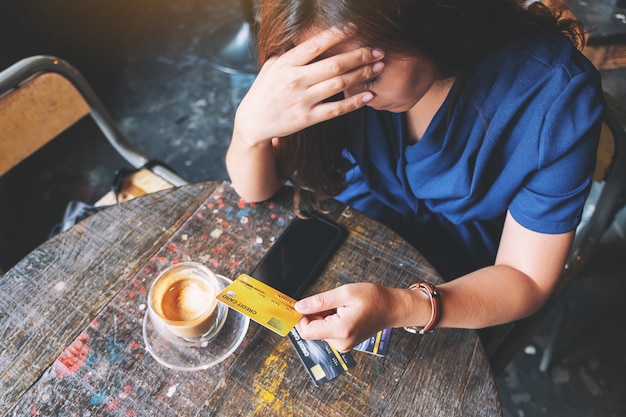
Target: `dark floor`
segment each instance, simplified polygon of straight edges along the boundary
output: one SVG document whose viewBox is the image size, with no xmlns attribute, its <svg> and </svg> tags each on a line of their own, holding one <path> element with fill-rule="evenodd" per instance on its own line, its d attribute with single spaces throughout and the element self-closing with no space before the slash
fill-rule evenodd
<svg viewBox="0 0 626 417">
<path fill-rule="evenodd" d="M 253 77 L 242 75 L 233 76 L 215 69 L 207 57 L 219 25 L 238 17 L 239 1 L 197 0 L 156 1 L 152 0 L 95 0 L 88 2 L 77 0 L 14 0 L 0 5 L 0 67 L 4 68 L 20 58 L 36 54 L 53 54 L 68 60 L 86 76 L 129 138 L 140 149 L 151 157 L 165 161 L 190 182 L 227 178 L 224 166 L 224 154 L 229 141 L 234 113 Z M 626 326 L 623 321 L 626 305 L 622 300 L 626 292 L 626 246 L 622 235 L 615 233 L 607 237 L 602 251 L 589 268 L 588 276 L 573 287 L 571 293 L 571 312 L 562 338 L 561 351 L 548 373 L 543 374 L 536 369 L 547 338 L 548 326 L 536 335 L 525 351 L 520 353 L 497 380 L 506 417 L 549 416 L 626 416 Z M 603 73 L 604 88 L 626 105 L 626 70 L 616 70 Z"/>
</svg>

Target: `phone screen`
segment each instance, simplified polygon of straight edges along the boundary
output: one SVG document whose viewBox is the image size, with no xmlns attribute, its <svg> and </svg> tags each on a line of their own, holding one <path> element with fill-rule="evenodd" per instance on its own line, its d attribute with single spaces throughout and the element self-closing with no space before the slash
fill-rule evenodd
<svg viewBox="0 0 626 417">
<path fill-rule="evenodd" d="M 346 230 L 341 226 L 321 217 L 314 217 L 307 219 L 295 218 L 249 275 L 294 298 L 298 299 L 307 287 L 317 275 L 322 267 L 334 252 L 345 236 Z"/>
</svg>

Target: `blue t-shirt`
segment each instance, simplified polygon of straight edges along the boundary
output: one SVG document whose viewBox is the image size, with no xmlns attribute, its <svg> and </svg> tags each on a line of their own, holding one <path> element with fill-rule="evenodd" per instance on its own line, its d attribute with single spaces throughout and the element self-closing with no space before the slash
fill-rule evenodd
<svg viewBox="0 0 626 417">
<path fill-rule="evenodd" d="M 404 115 L 365 108 L 363 126 L 356 126 L 347 153 L 358 164 L 346 175 L 350 186 L 336 198 L 389 225 L 418 248 L 448 280 L 494 263 L 507 209 L 522 226 L 537 232 L 555 234 L 575 230 L 591 183 L 604 105 L 604 99 L 598 71 L 565 38 L 552 36 L 519 40 L 481 60 L 460 84 L 455 86 L 434 117 L 420 141 L 408 146 Z"/>
</svg>

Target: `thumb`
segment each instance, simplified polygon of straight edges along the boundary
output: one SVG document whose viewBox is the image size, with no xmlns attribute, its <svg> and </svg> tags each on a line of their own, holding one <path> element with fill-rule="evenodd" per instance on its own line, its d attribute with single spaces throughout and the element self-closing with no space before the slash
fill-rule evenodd
<svg viewBox="0 0 626 417">
<path fill-rule="evenodd" d="M 339 297 L 337 289 L 334 289 L 305 298 L 297 302 L 294 306 L 295 310 L 304 315 L 311 315 L 316 313 L 320 313 L 332 310 L 342 306 L 343 304 L 341 297 Z"/>
</svg>

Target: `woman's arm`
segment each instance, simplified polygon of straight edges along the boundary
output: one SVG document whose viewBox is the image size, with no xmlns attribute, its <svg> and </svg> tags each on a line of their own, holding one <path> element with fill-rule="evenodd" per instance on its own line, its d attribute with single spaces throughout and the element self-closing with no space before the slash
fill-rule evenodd
<svg viewBox="0 0 626 417">
<path fill-rule="evenodd" d="M 531 315 L 543 305 L 553 290 L 565 262 L 573 237 L 574 232 L 552 235 L 533 232 L 520 225 L 511 215 L 507 214 L 504 228 L 495 264 L 438 286 L 441 295 L 442 315 L 438 327 L 471 328 L 476 329 L 509 322 Z M 301 336 L 310 339 L 324 339 L 340 350 L 347 350 L 385 327 L 424 326 L 430 318 L 431 309 L 428 297 L 420 291 L 382 287 L 372 284 L 361 283 L 347 285 L 299 301 L 296 305 L 297 310 L 307 315 L 298 325 Z"/>
<path fill-rule="evenodd" d="M 285 180 L 279 177 L 271 139 L 249 146 L 235 129 L 226 157 L 226 164 L 230 179 L 239 196 L 250 202 L 262 201 L 271 197 L 283 184 Z"/>
<path fill-rule="evenodd" d="M 508 212 L 494 266 L 481 269 L 458 280 L 451 281 L 441 286 L 442 294 L 452 306 L 448 314 L 443 316 L 440 325 L 447 327 L 461 327 L 478 328 L 505 323 L 526 317 L 534 313 L 545 303 L 552 292 L 563 268 L 574 236 L 574 232 L 559 234 L 546 234 L 534 232 L 522 227 Z M 464 316 L 463 311 L 472 311 Z"/>
<path fill-rule="evenodd" d="M 333 54 L 332 48 L 349 40 L 356 32 L 352 29 L 334 27 L 314 34 L 282 55 L 268 59 L 261 69 L 249 91 L 240 104 L 235 117 L 233 135 L 226 159 L 226 164 L 233 186 L 242 197 L 250 202 L 268 199 L 286 180 L 278 176 L 272 143 L 275 138 L 288 136 L 315 124 L 347 113 L 362 107 L 374 97 L 370 91 L 364 91 L 339 101 L 324 102 L 329 98 L 346 89 L 370 79 L 384 69 L 382 51 L 355 45 L 344 52 Z"/>
</svg>

